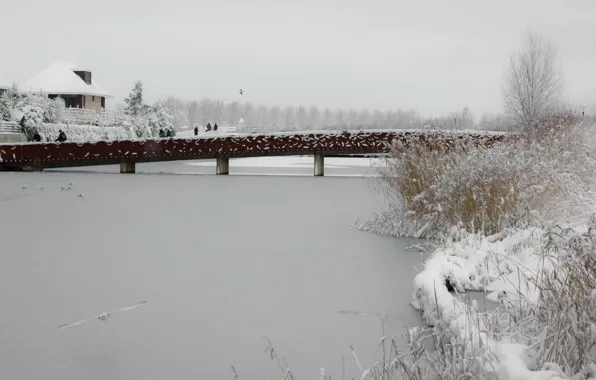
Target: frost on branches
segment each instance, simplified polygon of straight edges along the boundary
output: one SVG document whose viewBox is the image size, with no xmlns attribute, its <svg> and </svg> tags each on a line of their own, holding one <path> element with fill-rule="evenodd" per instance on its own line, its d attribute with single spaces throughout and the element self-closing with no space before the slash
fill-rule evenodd
<svg viewBox="0 0 596 380">
<path fill-rule="evenodd" d="M 147 112 L 149 108 L 144 102 L 143 97 L 143 86 L 142 81 L 138 81 L 134 83 L 134 87 L 128 98 L 124 99 L 127 105 L 124 111 L 126 115 L 130 116 L 133 119 L 137 117 L 144 116 Z"/>
<path fill-rule="evenodd" d="M 449 151 L 431 150 L 421 144 L 395 145 L 379 184 L 390 200 L 391 210 L 374 216 L 361 228 L 385 234 L 433 238 L 434 251 L 414 281 L 413 305 L 432 328 L 415 328 L 408 333 L 409 352 L 392 349 L 392 359 L 377 365 L 377 373 L 388 370 L 400 372 L 408 379 L 446 379 L 469 378 L 500 379 L 596 379 L 596 222 L 593 218 L 596 189 L 596 126 L 574 123 L 571 117 L 544 123 L 541 133 L 529 139 L 520 137 L 487 149 L 473 149 L 464 141 L 457 149 Z M 498 305 L 494 311 L 480 312 L 475 302 L 467 303 L 462 295 L 466 290 L 485 291 L 487 300 Z M 426 351 L 428 340 L 435 350 Z"/>
<path fill-rule="evenodd" d="M 154 137 L 155 136 L 159 136 L 159 131 L 170 131 L 172 134 L 175 130 L 174 126 L 175 122 L 174 117 L 170 113 L 170 111 L 164 102 L 160 100 L 158 100 L 153 107 L 151 107 L 150 111 L 147 116 L 149 126 Z"/>
<path fill-rule="evenodd" d="M 125 101 L 127 105 L 125 109 L 125 114 L 131 117 L 131 123 L 137 138 L 146 138 L 159 137 L 159 131 L 170 131 L 172 137 L 175 133 L 175 121 L 171 111 L 163 101 L 159 100 L 152 106 L 145 104 L 143 98 L 143 86 L 141 81 L 137 81 L 130 95 Z"/>
</svg>

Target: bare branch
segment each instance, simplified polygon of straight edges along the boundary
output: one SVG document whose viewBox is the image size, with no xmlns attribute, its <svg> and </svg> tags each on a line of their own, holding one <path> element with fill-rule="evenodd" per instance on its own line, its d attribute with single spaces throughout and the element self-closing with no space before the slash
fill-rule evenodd
<svg viewBox="0 0 596 380">
<path fill-rule="evenodd" d="M 558 103 L 562 94 L 563 86 L 563 77 L 556 65 L 557 52 L 553 44 L 535 32 L 530 31 L 527 36 L 520 50 L 510 56 L 509 68 L 504 90 L 505 105 L 511 117 L 523 128 L 533 127 L 540 118 L 550 109 Z"/>
</svg>

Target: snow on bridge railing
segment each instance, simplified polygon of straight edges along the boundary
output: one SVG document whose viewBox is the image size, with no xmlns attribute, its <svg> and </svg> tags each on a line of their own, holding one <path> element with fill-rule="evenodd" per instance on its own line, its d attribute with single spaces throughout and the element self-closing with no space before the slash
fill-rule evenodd
<svg viewBox="0 0 596 380">
<path fill-rule="evenodd" d="M 343 130 L 315 130 L 293 131 L 278 131 L 256 132 L 243 132 L 237 131 L 225 132 L 220 130 L 207 132 L 201 131 L 196 137 L 192 131 L 179 132 L 174 138 L 212 138 L 217 137 L 221 138 L 227 136 L 235 137 L 250 136 L 284 136 L 319 135 L 357 134 L 397 133 L 444 133 L 452 135 L 478 135 L 499 136 L 511 134 L 509 132 L 495 131 L 469 130 L 445 129 L 435 129 L 421 128 L 419 129 L 375 129 Z"/>
</svg>

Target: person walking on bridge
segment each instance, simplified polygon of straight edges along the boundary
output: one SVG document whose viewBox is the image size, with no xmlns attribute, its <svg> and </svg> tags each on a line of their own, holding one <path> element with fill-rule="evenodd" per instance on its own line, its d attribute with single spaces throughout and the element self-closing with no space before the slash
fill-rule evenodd
<svg viewBox="0 0 596 380">
<path fill-rule="evenodd" d="M 32 140 L 34 142 L 41 142 L 42 140 L 42 139 L 37 129 L 34 129 Z"/>
<path fill-rule="evenodd" d="M 61 130 L 59 130 L 59 134 L 57 139 L 54 141 L 59 142 L 63 142 L 67 141 L 67 137 L 65 133 Z"/>
</svg>

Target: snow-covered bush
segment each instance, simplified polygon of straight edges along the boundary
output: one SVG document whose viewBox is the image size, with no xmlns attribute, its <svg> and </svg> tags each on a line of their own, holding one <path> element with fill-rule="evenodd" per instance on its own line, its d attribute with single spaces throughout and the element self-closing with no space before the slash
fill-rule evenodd
<svg viewBox="0 0 596 380">
<path fill-rule="evenodd" d="M 54 99 L 47 99 L 47 107 L 45 108 L 44 119 L 45 123 L 61 124 L 64 120 L 66 115 L 66 111 L 65 102 L 62 98 L 58 97 Z"/>
<path fill-rule="evenodd" d="M 34 94 L 21 93 L 16 86 L 10 88 L 0 96 L 0 111 L 2 114 L 2 119 L 6 121 L 12 121 L 20 123 L 22 127 L 31 127 L 36 123 L 40 123 L 44 121 L 44 116 L 46 105 L 45 97 Z"/>
<path fill-rule="evenodd" d="M 400 372 L 408 379 L 456 379 L 464 377 L 491 379 L 595 379 L 596 374 L 596 222 L 590 221 L 587 231 L 557 226 L 544 226 L 512 232 L 500 241 L 465 232 L 460 232 L 459 241 L 447 243 L 432 256 L 414 282 L 417 288 L 413 305 L 422 311 L 424 320 L 434 327 L 411 329 L 407 335 L 408 350 L 393 349 L 389 354 L 392 359 L 384 362 L 395 372 Z M 466 302 L 465 297 L 447 291 L 443 278 L 450 277 L 458 291 L 483 288 L 493 291 L 487 298 L 498 301 L 498 308 L 490 312 L 478 312 L 478 302 Z"/>
<path fill-rule="evenodd" d="M 153 136 L 159 136 L 159 131 L 169 131 L 173 134 L 175 133 L 175 129 L 174 124 L 175 124 L 174 117 L 170 113 L 170 111 L 163 101 L 158 100 L 154 105 L 147 113 L 146 117 L 148 121 L 149 128 L 151 129 Z"/>
<path fill-rule="evenodd" d="M 134 117 L 131 122 L 133 129 L 136 138 L 150 138 L 155 137 L 149 123 L 148 119 L 144 117 Z"/>
</svg>

